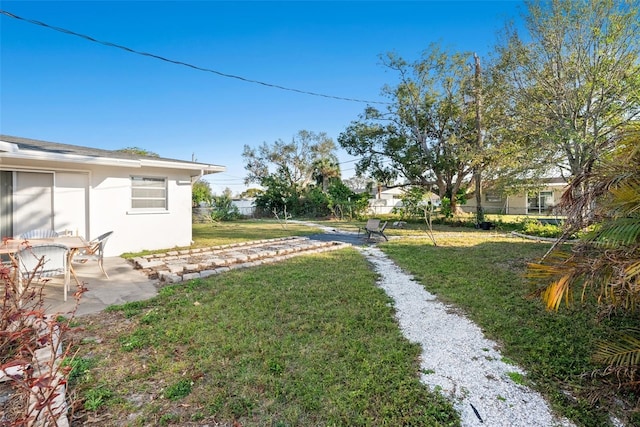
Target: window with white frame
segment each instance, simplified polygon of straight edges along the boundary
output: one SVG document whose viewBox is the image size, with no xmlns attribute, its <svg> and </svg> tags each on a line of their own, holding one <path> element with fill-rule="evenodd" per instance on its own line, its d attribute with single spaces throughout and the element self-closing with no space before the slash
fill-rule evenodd
<svg viewBox="0 0 640 427">
<path fill-rule="evenodd" d="M 553 191 L 541 191 L 539 192 L 532 192 L 528 194 L 528 198 L 527 213 L 542 213 L 549 209 L 553 208 L 554 202 L 554 198 Z"/>
<path fill-rule="evenodd" d="M 540 194 L 540 206 L 543 208 L 548 208 L 553 206 L 554 204 L 554 196 L 553 191 L 541 191 Z"/>
<path fill-rule="evenodd" d="M 133 176 L 131 179 L 131 205 L 132 209 L 142 209 L 165 210 L 168 208 L 167 199 L 167 179 L 154 177 Z"/>
<path fill-rule="evenodd" d="M 485 193 L 485 196 L 486 202 L 501 202 L 502 200 L 502 196 L 500 193 L 496 192 L 491 192 L 489 191 Z"/>
</svg>

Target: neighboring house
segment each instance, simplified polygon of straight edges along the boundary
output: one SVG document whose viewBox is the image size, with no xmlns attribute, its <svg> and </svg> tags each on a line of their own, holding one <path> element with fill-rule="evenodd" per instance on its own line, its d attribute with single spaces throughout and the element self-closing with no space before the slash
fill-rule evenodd
<svg viewBox="0 0 640 427">
<path fill-rule="evenodd" d="M 375 215 L 385 215 L 394 213 L 394 208 L 402 208 L 403 205 L 402 198 L 408 187 L 394 187 L 379 191 L 376 190 L 371 194 L 373 198 L 369 198 L 369 213 Z M 425 201 L 429 201 L 436 207 L 440 206 L 441 202 L 440 197 L 433 193 L 430 192 L 425 195 Z"/>
<path fill-rule="evenodd" d="M 222 166 L 148 156 L 0 135 L 0 232 L 2 237 L 16 237 L 29 229 L 47 228 L 93 238 L 107 231 L 115 231 L 105 248 L 105 255 L 113 256 L 128 252 L 189 246 L 192 240 L 192 209 L 191 184 L 204 175 L 226 171 L 226 167 Z"/>
<path fill-rule="evenodd" d="M 482 206 L 485 213 L 490 214 L 533 215 L 544 215 L 559 214 L 554 211 L 554 207 L 559 203 L 562 194 L 567 187 L 566 181 L 562 178 L 551 178 L 544 181 L 544 183 L 534 191 L 508 196 L 497 191 L 487 190 L 482 193 Z M 476 213 L 476 202 L 474 194 L 468 194 L 467 203 L 460 206 L 463 211 L 470 213 Z"/>
<path fill-rule="evenodd" d="M 403 188 L 395 187 L 397 188 L 374 189 L 373 198 L 369 198 L 369 210 L 372 215 L 382 215 L 391 214 L 394 208 L 403 206 L 400 198 L 404 192 Z"/>
</svg>

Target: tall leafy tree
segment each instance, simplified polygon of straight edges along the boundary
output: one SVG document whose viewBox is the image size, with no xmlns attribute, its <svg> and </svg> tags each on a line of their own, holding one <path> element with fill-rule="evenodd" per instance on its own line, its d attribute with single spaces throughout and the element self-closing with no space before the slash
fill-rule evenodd
<svg viewBox="0 0 640 427">
<path fill-rule="evenodd" d="M 371 178 L 368 178 L 361 175 L 356 175 L 342 181 L 345 185 L 353 191 L 358 192 L 363 192 L 365 191 L 370 192 L 373 190 L 374 182 Z"/>
<path fill-rule="evenodd" d="M 379 182 L 402 178 L 409 184 L 430 188 L 436 186 L 441 197 L 448 196 L 452 201 L 452 209 L 457 208 L 455 195 L 469 178 L 473 168 L 474 149 L 476 130 L 474 111 L 469 101 L 473 74 L 470 70 L 468 60 L 471 54 L 446 52 L 437 45 L 431 45 L 419 60 L 411 64 L 392 52 L 383 57 L 383 64 L 399 76 L 399 84 L 385 86 L 382 91 L 391 101 L 385 111 L 370 107 L 339 136 L 338 142 L 349 154 L 363 158 L 355 165 L 358 172 L 367 173 Z"/>
<path fill-rule="evenodd" d="M 247 190 L 243 191 L 240 195 L 240 197 L 245 198 L 254 198 L 263 193 L 265 191 L 264 190 L 256 188 L 248 188 Z"/>
<path fill-rule="evenodd" d="M 244 159 L 247 172 L 245 183 L 257 183 L 261 184 L 264 179 L 273 175 L 277 175 L 292 188 L 300 189 L 312 182 L 315 161 L 325 158 L 331 159 L 336 146 L 332 139 L 323 132 L 317 133 L 301 130 L 287 143 L 280 139 L 271 144 L 264 142 L 256 148 L 245 145 L 242 155 Z"/>
<path fill-rule="evenodd" d="M 209 205 L 211 205 L 213 198 L 212 190 L 209 182 L 202 179 L 200 179 L 193 183 L 192 188 L 192 204 L 194 207 L 198 206 L 202 203 Z"/>
<path fill-rule="evenodd" d="M 317 165 L 327 163 L 337 165 L 335 153 L 336 146 L 332 139 L 323 132 L 317 133 L 301 130 L 287 143 L 279 139 L 272 144 L 264 142 L 256 148 L 245 145 L 243 155 L 247 172 L 245 183 L 258 183 L 265 189 L 264 193 L 258 196 L 256 202 L 257 206 L 270 212 L 274 210 L 279 211 L 286 206 L 289 212 L 295 212 L 295 207 L 299 205 L 305 190 L 314 180 L 314 173 L 318 170 Z"/>
<path fill-rule="evenodd" d="M 328 187 L 331 181 L 336 178 L 340 178 L 341 174 L 337 157 L 333 154 L 328 155 L 328 156 L 317 159 L 313 164 L 313 177 L 316 181 L 317 184 L 321 186 L 323 192 L 328 192 Z"/>
<path fill-rule="evenodd" d="M 507 29 L 505 42 L 498 50 L 504 86 L 503 96 L 509 108 L 513 138 L 520 143 L 521 150 L 535 152 L 538 160 L 531 163 L 530 168 L 545 171 L 555 168 L 570 179 L 589 172 L 597 160 L 611 151 L 613 137 L 623 126 L 640 118 L 640 14 L 637 0 L 534 0 L 528 2 L 525 17 L 527 34 L 523 37 L 513 28 Z M 584 186 L 574 191 L 586 191 Z"/>
</svg>

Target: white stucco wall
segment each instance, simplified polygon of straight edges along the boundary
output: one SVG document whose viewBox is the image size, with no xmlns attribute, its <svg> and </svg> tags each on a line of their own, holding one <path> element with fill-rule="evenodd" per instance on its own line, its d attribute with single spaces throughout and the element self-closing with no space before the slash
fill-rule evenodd
<svg viewBox="0 0 640 427">
<path fill-rule="evenodd" d="M 190 177 L 173 172 L 163 174 L 156 170 L 145 169 L 125 170 L 116 172 L 111 168 L 95 168 L 92 173 L 89 209 L 90 226 L 88 232 L 92 239 L 107 231 L 114 231 L 105 249 L 106 255 L 119 255 L 125 252 L 171 248 L 178 246 L 189 246 L 192 240 L 191 217 L 191 192 Z M 131 208 L 131 176 L 167 178 L 167 197 L 168 207 L 167 211 L 137 210 Z"/>
<path fill-rule="evenodd" d="M 0 135 L 0 177 L 4 180 L 0 185 L 3 195 L 3 202 L 0 206 L 0 231 L 9 237 L 18 235 L 27 228 L 51 228 L 92 239 L 108 231 L 113 232 L 105 248 L 105 255 L 112 256 L 124 253 L 189 246 L 192 240 L 191 195 L 192 182 L 205 174 L 222 172 L 226 170 L 224 166 L 157 157 L 141 156 L 88 147 L 4 135 Z M 149 178 L 161 178 L 166 180 L 166 207 L 145 210 L 132 208 L 132 180 L 133 176 Z M 144 197 L 162 197 L 158 191 L 144 191 L 146 185 L 159 183 L 136 181 L 138 201 L 145 202 Z M 157 186 L 147 188 L 157 190 Z"/>
<path fill-rule="evenodd" d="M 368 213 L 372 215 L 383 215 L 392 214 L 394 207 L 402 207 L 402 201 L 399 199 L 390 198 L 369 199 L 369 204 Z"/>
<path fill-rule="evenodd" d="M 190 245 L 192 239 L 191 206 L 191 179 L 187 171 L 153 168 L 136 168 L 88 165 L 84 169 L 75 164 L 61 164 L 54 166 L 50 163 L 26 162 L 16 161 L 11 164 L 5 160 L 2 165 L 2 170 L 39 171 L 45 170 L 53 173 L 53 226 L 56 231 L 71 231 L 89 239 L 94 238 L 108 231 L 114 232 L 107 243 L 105 250 L 105 256 L 116 256 L 126 252 L 136 252 L 144 250 L 163 249 Z M 159 212 L 131 210 L 131 176 L 143 176 L 167 178 L 167 190 L 168 210 Z M 40 206 L 32 200 L 29 204 L 30 208 L 44 211 L 51 208 L 47 206 Z M 14 224 L 14 229 L 21 231 L 27 224 Z"/>
<path fill-rule="evenodd" d="M 89 172 L 71 172 L 59 171 L 54 173 L 53 210 L 54 208 L 54 229 L 60 232 L 71 232 L 69 233 L 85 236 L 88 225 L 87 221 L 89 188 Z"/>
</svg>

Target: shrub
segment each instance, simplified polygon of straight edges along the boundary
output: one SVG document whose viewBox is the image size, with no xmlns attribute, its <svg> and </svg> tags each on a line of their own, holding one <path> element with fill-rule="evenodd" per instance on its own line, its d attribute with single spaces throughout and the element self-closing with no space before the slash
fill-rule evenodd
<svg viewBox="0 0 640 427">
<path fill-rule="evenodd" d="M 81 295 L 87 289 L 80 287 L 75 294 L 76 306 L 68 318 L 49 316 L 44 311 L 43 287 L 35 281 L 40 275 L 44 261 L 44 257 L 19 287 L 16 278 L 15 266 L 6 266 L 0 263 L 0 283 L 4 288 L 2 306 L 0 313 L 0 372 L 9 378 L 8 384 L 16 390 L 16 397 L 4 404 L 10 406 L 0 407 L 0 412 L 5 414 L 2 421 L 10 425 L 57 425 L 66 418 L 65 386 L 68 382 L 73 371 L 73 363 L 62 363 L 70 358 L 70 345 L 64 343 L 64 339 L 74 317 Z"/>
<path fill-rule="evenodd" d="M 561 236 L 563 231 L 562 227 L 558 225 L 548 224 L 542 224 L 538 221 L 534 219 L 529 218 L 525 218 L 521 224 L 521 230 L 524 234 L 541 237 L 553 238 L 557 238 Z"/>
<path fill-rule="evenodd" d="M 240 215 L 239 209 L 233 203 L 231 196 L 228 194 L 224 194 L 220 196 L 213 196 L 213 205 L 214 209 L 211 214 L 213 221 L 230 221 L 234 220 L 239 219 Z"/>
</svg>

